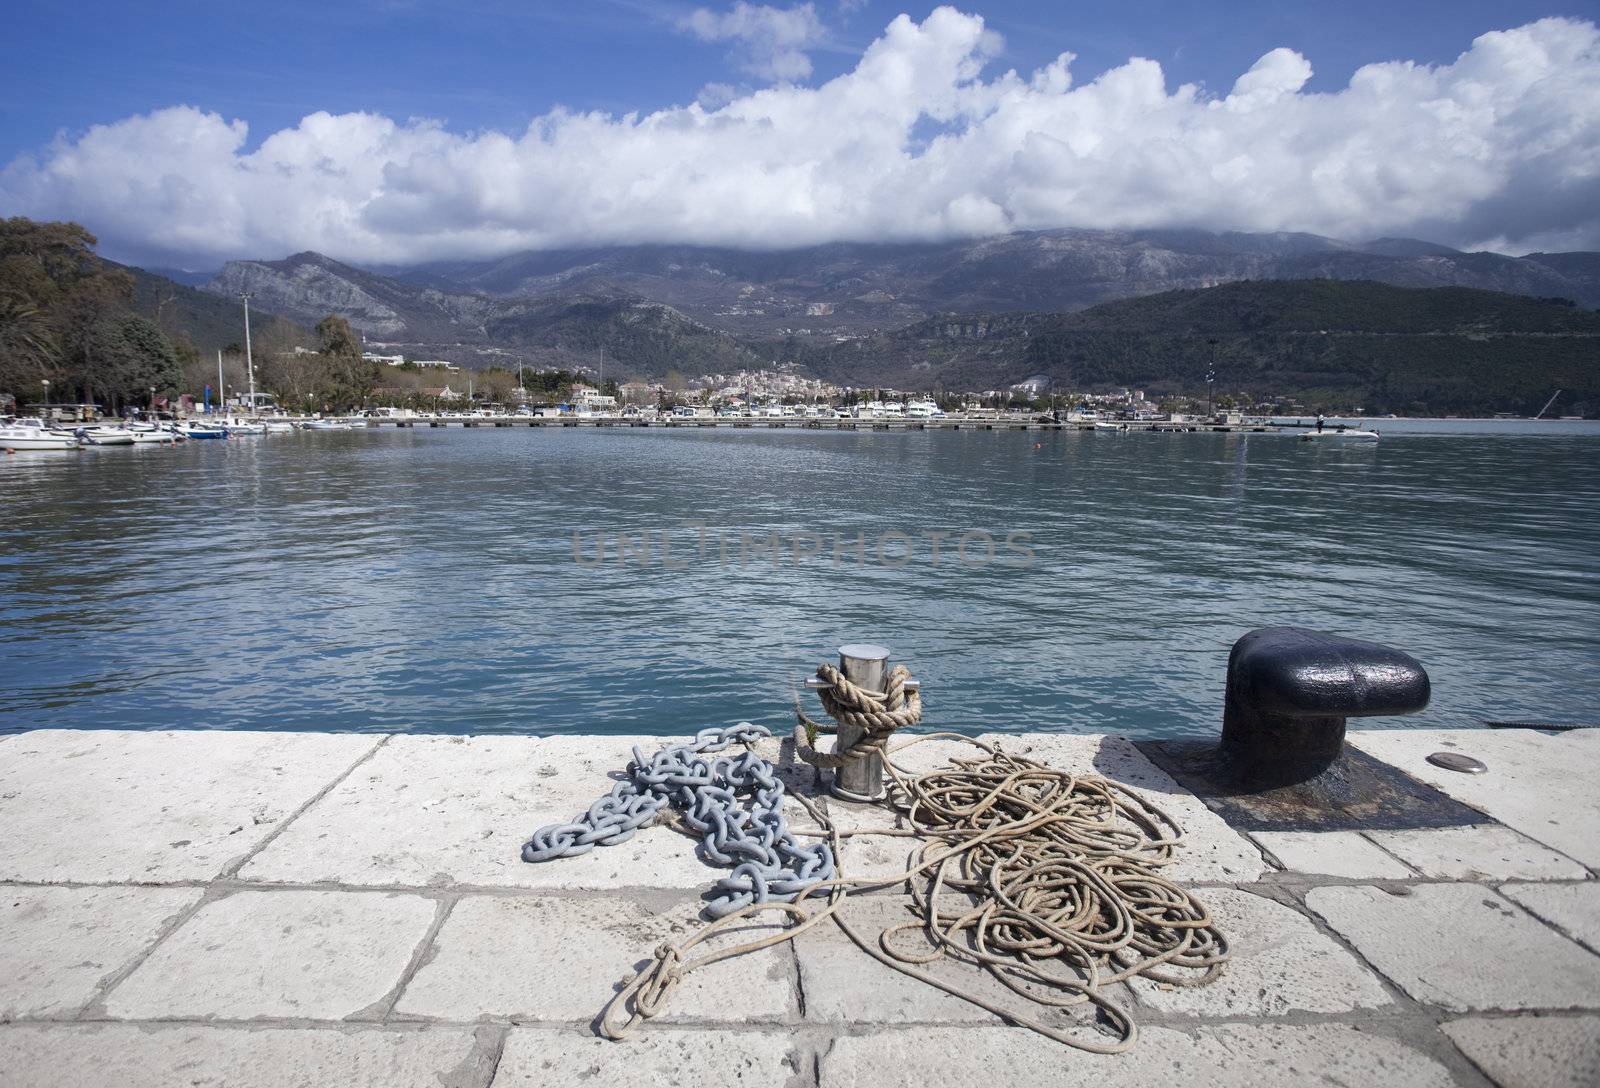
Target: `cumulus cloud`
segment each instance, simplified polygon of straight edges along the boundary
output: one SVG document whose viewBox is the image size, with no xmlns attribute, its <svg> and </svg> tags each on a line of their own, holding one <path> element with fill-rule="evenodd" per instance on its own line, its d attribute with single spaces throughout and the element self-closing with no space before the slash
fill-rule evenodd
<svg viewBox="0 0 1600 1088">
<path fill-rule="evenodd" d="M 824 40 L 824 29 L 811 2 L 785 9 L 746 3 L 741 0 L 726 13 L 718 14 L 704 8 L 697 9 L 680 22 L 680 28 L 703 40 L 712 42 L 731 41 L 737 43 L 734 58 L 741 69 L 758 78 L 775 81 L 796 81 L 811 75 L 812 65 L 806 50 Z"/>
<path fill-rule="evenodd" d="M 316 249 L 352 260 L 378 262 L 495 255 L 520 249 L 654 241 L 774 248 L 843 240 L 918 240 L 1052 227 L 1301 230 L 1354 239 L 1400 234 L 1507 248 L 1600 248 L 1600 32 L 1593 23 L 1554 18 L 1482 36 L 1451 65 L 1387 62 L 1362 68 L 1336 93 L 1307 93 L 1310 62 L 1287 48 L 1268 52 L 1221 97 L 1188 85 L 1169 88 L 1158 63 L 1138 58 L 1079 86 L 1068 53 L 1036 72 L 985 74 L 1001 44 L 979 18 L 941 7 L 920 23 L 900 16 L 866 50 L 852 70 L 815 88 L 782 84 L 646 114 L 548 112 L 519 133 L 455 133 L 438 124 L 365 114 L 314 114 L 249 148 L 245 123 L 184 105 L 96 127 L 0 170 L 0 211 L 79 219 L 100 234 L 106 251 L 153 262 L 206 261 Z"/>
</svg>

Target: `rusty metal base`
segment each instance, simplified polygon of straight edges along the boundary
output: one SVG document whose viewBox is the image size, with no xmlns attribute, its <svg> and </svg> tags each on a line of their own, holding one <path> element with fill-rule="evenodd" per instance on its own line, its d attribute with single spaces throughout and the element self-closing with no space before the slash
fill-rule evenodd
<svg viewBox="0 0 1600 1088">
<path fill-rule="evenodd" d="M 1216 742 L 1189 740 L 1137 741 L 1136 747 L 1239 831 L 1269 831 L 1387 830 L 1492 823 L 1493 819 L 1401 771 L 1349 746 L 1329 768 L 1311 780 L 1290 786 L 1261 790 L 1242 786 L 1218 753 Z"/>
</svg>

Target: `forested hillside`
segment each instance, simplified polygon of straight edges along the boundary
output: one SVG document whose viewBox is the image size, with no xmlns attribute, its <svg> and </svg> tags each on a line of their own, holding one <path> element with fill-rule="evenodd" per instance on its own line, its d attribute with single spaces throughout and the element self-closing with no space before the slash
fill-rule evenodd
<svg viewBox="0 0 1600 1088">
<path fill-rule="evenodd" d="M 1107 303 L 1078 313 L 953 315 L 929 320 L 886 336 L 825 344 L 792 338 L 770 348 L 834 380 L 846 381 L 874 358 L 882 363 L 881 381 L 921 388 L 999 388 L 1038 376 L 1061 390 L 1095 390 L 1136 385 L 1156 394 L 1204 392 L 1207 373 L 1215 373 L 1217 390 L 1297 397 L 1309 405 L 1430 414 L 1534 413 L 1557 388 L 1565 389 L 1562 411 L 1600 413 L 1600 314 L 1563 300 L 1544 300 L 1463 288 L 1406 289 L 1373 283 L 1315 280 L 1245 282 Z"/>
</svg>

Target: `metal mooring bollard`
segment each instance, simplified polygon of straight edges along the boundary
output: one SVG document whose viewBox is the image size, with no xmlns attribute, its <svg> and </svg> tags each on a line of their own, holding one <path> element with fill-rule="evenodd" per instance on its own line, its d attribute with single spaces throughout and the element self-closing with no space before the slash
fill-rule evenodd
<svg viewBox="0 0 1600 1088">
<path fill-rule="evenodd" d="M 830 791 L 841 799 L 859 802 L 877 801 L 884 796 L 885 767 L 881 756 L 875 754 L 851 762 L 835 771 Z M 884 691 L 888 668 L 889 648 L 872 644 L 849 644 L 839 647 L 839 668 L 848 680 L 861 687 L 878 692 Z M 841 723 L 836 734 L 835 752 L 855 743 L 866 731 L 860 727 Z"/>
<path fill-rule="evenodd" d="M 1409 714 L 1427 707 L 1431 691 L 1428 675 L 1416 658 L 1384 645 L 1293 627 L 1270 627 L 1249 632 L 1235 643 L 1229 657 L 1221 745 L 1216 754 L 1235 783 L 1255 791 L 1307 782 L 1330 768 L 1343 753 L 1347 717 Z"/>
</svg>

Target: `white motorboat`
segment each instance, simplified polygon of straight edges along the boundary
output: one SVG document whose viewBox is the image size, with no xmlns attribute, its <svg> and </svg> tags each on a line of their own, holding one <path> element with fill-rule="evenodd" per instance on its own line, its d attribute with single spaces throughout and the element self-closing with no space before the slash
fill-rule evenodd
<svg viewBox="0 0 1600 1088">
<path fill-rule="evenodd" d="M 300 425 L 302 429 L 320 431 L 347 429 L 344 421 L 332 419 L 311 419 L 303 421 Z"/>
<path fill-rule="evenodd" d="M 292 433 L 294 429 L 293 425 L 286 420 L 266 420 L 259 421 L 265 433 Z"/>
<path fill-rule="evenodd" d="M 224 428 L 229 435 L 261 435 L 266 433 L 266 427 L 262 422 L 235 417 L 228 417 L 218 421 L 218 425 Z"/>
<path fill-rule="evenodd" d="M 172 429 L 158 424 L 130 424 L 126 429 L 135 444 L 172 444 L 181 440 L 182 436 Z"/>
<path fill-rule="evenodd" d="M 48 426 L 42 420 L 35 418 L 23 418 L 0 423 L 0 450 L 47 450 L 80 449 L 84 444 L 82 439 L 72 432 Z"/>
<path fill-rule="evenodd" d="M 1378 431 L 1353 428 L 1324 428 L 1320 430 L 1307 430 L 1299 436 L 1302 441 L 1331 440 L 1341 439 L 1354 440 L 1377 440 L 1380 436 Z"/>
<path fill-rule="evenodd" d="M 94 426 L 78 428 L 76 432 L 87 444 L 95 446 L 110 446 L 133 445 L 135 440 L 129 431 L 119 426 Z"/>
</svg>

